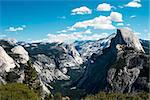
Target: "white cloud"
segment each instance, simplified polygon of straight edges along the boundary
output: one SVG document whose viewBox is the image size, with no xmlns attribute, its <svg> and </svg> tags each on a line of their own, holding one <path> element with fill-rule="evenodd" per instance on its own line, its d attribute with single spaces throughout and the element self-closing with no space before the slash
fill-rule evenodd
<svg viewBox="0 0 150 100">
<path fill-rule="evenodd" d="M 91 27 L 95 29 L 115 29 L 115 26 L 112 25 L 112 22 L 110 17 L 108 16 L 109 17 L 103 16 L 98 16 L 100 17 L 96 17 L 93 19 L 80 22 L 77 22 L 71 27 L 76 28 L 84 28 Z"/>
<path fill-rule="evenodd" d="M 97 6 L 97 10 L 100 11 L 110 11 L 112 7 L 111 5 L 106 3 L 101 3 L 103 4 L 100 4 Z"/>
<path fill-rule="evenodd" d="M 75 31 L 76 29 L 72 27 L 67 27 L 67 30 L 70 31 Z"/>
<path fill-rule="evenodd" d="M 10 27 L 7 29 L 5 30 L 11 32 L 23 31 L 24 29 L 25 27 L 26 29 L 26 25 L 21 25 L 23 26 L 15 27 Z"/>
<path fill-rule="evenodd" d="M 60 31 L 57 31 L 57 33 L 65 33 L 69 31 L 76 31 L 76 28 L 72 27 L 67 27 L 66 31 L 65 29 Z"/>
<path fill-rule="evenodd" d="M 92 33 L 90 29 L 88 29 L 83 33 L 87 34 L 91 34 Z"/>
<path fill-rule="evenodd" d="M 138 8 L 143 6 L 140 4 L 140 0 L 134 0 L 125 5 L 127 7 L 133 7 Z"/>
<path fill-rule="evenodd" d="M 110 16 L 101 16 L 103 15 L 94 18 L 92 19 L 82 21 L 78 22 L 77 22 L 73 25 L 71 27 L 67 27 L 67 29 L 65 30 L 59 31 L 56 33 L 64 33 L 70 31 L 76 31 L 76 29 L 81 28 L 88 29 L 86 28 L 90 27 L 94 29 L 101 29 L 112 30 L 117 28 L 112 24 L 113 20 L 115 22 L 123 22 L 122 15 L 121 13 L 115 12 L 111 12 Z"/>
<path fill-rule="evenodd" d="M 137 15 L 133 15 L 129 17 L 132 19 L 137 17 L 135 16 Z"/>
<path fill-rule="evenodd" d="M 82 15 L 87 14 L 91 14 L 92 12 L 92 10 L 85 6 L 81 6 L 83 7 L 76 8 L 71 11 L 72 12 L 71 15 L 75 15 L 78 14 Z"/>
<path fill-rule="evenodd" d="M 47 41 L 50 42 L 73 42 L 73 41 L 82 39 L 84 36 L 85 35 L 86 37 L 87 34 L 91 34 L 91 30 L 88 29 L 88 30 L 81 32 L 74 32 L 70 34 L 49 34 L 47 35 L 48 37 Z"/>
<path fill-rule="evenodd" d="M 124 26 L 124 24 L 122 23 L 117 23 L 117 26 Z"/>
<path fill-rule="evenodd" d="M 112 20 L 112 21 L 119 22 L 123 22 L 122 18 L 122 14 L 117 12 L 111 12 L 110 16 Z"/>
<path fill-rule="evenodd" d="M 68 31 L 66 30 L 60 30 L 62 31 L 57 31 L 57 33 L 64 33 Z"/>
<path fill-rule="evenodd" d="M 16 27 L 18 28 L 13 27 L 9 27 L 8 30 L 8 31 L 12 32 L 21 31 L 24 29 L 21 27 Z"/>
<path fill-rule="evenodd" d="M 59 34 L 47 34 L 47 37 L 49 37 L 41 40 L 31 41 L 34 42 L 61 42 L 59 43 L 63 42 L 67 42 L 70 43 L 75 41 L 76 40 L 97 40 L 101 38 L 107 37 L 109 35 L 107 33 L 95 34 L 90 34 L 92 33 L 90 29 L 87 29 L 87 30 L 80 32 L 73 32 L 69 34 L 63 34 L 65 33 Z"/>
</svg>

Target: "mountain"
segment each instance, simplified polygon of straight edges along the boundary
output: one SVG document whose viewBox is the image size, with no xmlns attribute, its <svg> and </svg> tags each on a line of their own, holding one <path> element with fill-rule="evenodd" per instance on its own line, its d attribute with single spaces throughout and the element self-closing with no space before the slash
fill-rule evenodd
<svg viewBox="0 0 150 100">
<path fill-rule="evenodd" d="M 46 98 L 49 94 L 58 92 L 62 92 L 63 95 L 73 96 L 76 100 L 83 96 L 91 93 L 95 94 L 99 91 L 116 92 L 120 92 L 124 93 L 129 92 L 148 91 L 150 87 L 149 86 L 149 73 L 148 75 L 150 61 L 149 60 L 150 57 L 148 53 L 149 51 L 149 41 L 144 40 L 140 40 L 136 37 L 132 31 L 123 28 L 121 29 L 117 29 L 117 32 L 105 38 L 97 40 L 80 41 L 76 41 L 72 44 L 60 43 L 43 43 L 45 42 L 34 43 L 18 42 L 11 40 L 0 40 L 0 84 L 5 84 L 14 82 L 21 83 L 25 84 L 35 91 L 41 91 L 40 95 L 42 99 Z"/>
<path fill-rule="evenodd" d="M 74 43 L 76 48 L 81 55 L 82 57 L 85 61 L 89 59 L 90 58 L 92 54 L 103 53 L 101 51 L 104 49 L 109 47 L 110 45 L 111 40 L 114 36 L 115 37 L 116 34 L 113 34 L 109 36 L 108 37 L 97 40 L 93 41 L 95 40 L 91 41 L 77 41 Z"/>
<path fill-rule="evenodd" d="M 109 79 L 109 76 L 107 76 L 107 73 L 110 69 L 113 64 L 120 59 L 120 56 L 122 53 L 123 52 L 126 52 L 121 48 L 123 47 L 129 51 L 135 51 L 130 54 L 134 55 L 135 55 L 139 53 L 144 54 L 145 52 L 139 40 L 134 34 L 134 33 L 129 30 L 125 29 L 118 29 L 116 35 L 109 37 L 108 41 L 110 42 L 105 42 L 105 46 L 104 47 L 102 46 L 102 49 L 97 52 L 95 53 L 96 50 L 97 51 L 97 49 L 94 49 L 92 52 L 94 51 L 94 52 L 90 58 L 88 61 L 87 66 L 87 67 L 84 73 L 73 85 L 77 87 L 78 88 L 85 90 L 85 94 L 90 93 L 95 93 L 99 91 L 100 90 L 105 90 L 105 87 L 106 89 L 108 83 L 107 78 L 108 77 Z M 99 41 L 93 42 L 94 45 L 98 43 L 101 40 L 97 40 Z M 121 90 L 124 92 L 123 88 L 119 91 L 116 92 L 121 92 Z M 97 45 L 100 49 L 101 46 Z M 95 47 L 89 47 L 93 49 Z M 126 68 L 124 65 L 122 68 Z M 120 52 L 118 51 L 121 50 L 122 52 Z M 138 52 L 136 53 L 134 54 L 134 52 Z M 115 76 L 117 74 L 116 72 Z M 86 49 L 82 49 L 85 50 L 86 50 Z M 88 50 L 89 52 L 89 49 L 87 49 Z M 132 84 L 134 83 L 133 81 Z M 113 87 L 116 88 L 118 87 Z M 82 51 L 81 49 L 80 51 Z M 87 51 L 83 51 L 85 52 Z M 135 65 L 134 67 L 136 67 Z M 138 72 L 137 74 L 139 74 Z M 110 82 L 109 84 L 111 84 Z M 99 52 L 101 53 L 98 53 Z"/>
</svg>

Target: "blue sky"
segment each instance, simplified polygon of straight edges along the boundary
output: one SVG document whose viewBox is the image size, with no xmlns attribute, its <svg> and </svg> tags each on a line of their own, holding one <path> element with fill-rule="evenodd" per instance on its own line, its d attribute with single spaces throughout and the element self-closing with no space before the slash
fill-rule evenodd
<svg viewBox="0 0 150 100">
<path fill-rule="evenodd" d="M 148 7 L 149 1 L 147 0 L 91 0 L 0 0 L 0 38 L 14 38 L 20 41 L 47 41 L 51 42 L 56 41 L 70 41 L 78 39 L 81 40 L 102 38 L 116 31 L 116 28 L 125 27 L 131 28 L 140 38 L 145 39 L 150 39 L 149 35 L 150 31 L 148 24 L 149 24 L 149 14 Z"/>
</svg>

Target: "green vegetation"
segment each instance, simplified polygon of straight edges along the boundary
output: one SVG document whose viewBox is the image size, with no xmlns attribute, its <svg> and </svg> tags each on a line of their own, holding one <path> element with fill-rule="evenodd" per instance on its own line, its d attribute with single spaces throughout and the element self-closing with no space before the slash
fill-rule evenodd
<svg viewBox="0 0 150 100">
<path fill-rule="evenodd" d="M 40 86 L 40 82 L 39 82 L 37 73 L 35 69 L 35 67 L 34 69 L 31 61 L 30 59 L 27 63 L 29 65 L 25 67 L 25 72 L 24 70 L 25 74 L 25 79 L 24 84 L 26 84 L 29 88 L 34 90 L 34 92 L 38 94 L 40 96 L 41 95 L 42 87 Z"/>
<path fill-rule="evenodd" d="M 62 94 L 59 92 L 57 92 L 54 96 L 55 100 L 62 100 Z"/>
<path fill-rule="evenodd" d="M 36 70 L 34 69 L 32 63 L 30 59 L 27 63 L 29 65 L 25 67 L 25 82 L 27 82 L 29 84 L 33 83 L 37 78 L 38 77 L 37 74 Z"/>
<path fill-rule="evenodd" d="M 142 92 L 142 93 L 129 94 L 117 93 L 113 93 L 99 92 L 98 94 L 94 95 L 89 95 L 85 97 L 85 100 L 150 100 L 150 93 L 146 93 Z"/>
<path fill-rule="evenodd" d="M 6 81 L 9 83 L 17 82 L 15 81 L 21 76 L 18 75 L 14 72 L 8 72 L 6 76 Z"/>
<path fill-rule="evenodd" d="M 12 84 L 0 85 L 0 100 L 40 100 L 36 93 L 32 90 L 27 87 L 26 85 L 17 83 L 10 83 Z"/>
</svg>

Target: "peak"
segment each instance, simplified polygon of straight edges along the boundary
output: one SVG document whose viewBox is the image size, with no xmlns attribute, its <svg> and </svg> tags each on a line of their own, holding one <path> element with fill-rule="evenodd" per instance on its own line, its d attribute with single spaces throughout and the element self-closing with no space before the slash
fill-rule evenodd
<svg viewBox="0 0 150 100">
<path fill-rule="evenodd" d="M 141 44 L 139 39 L 138 38 L 131 29 L 127 28 L 119 28 L 121 29 L 117 29 L 117 34 L 120 34 L 122 37 L 124 41 L 127 45 L 127 46 L 132 47 L 136 49 L 138 51 L 144 52 L 144 50 Z"/>
</svg>

